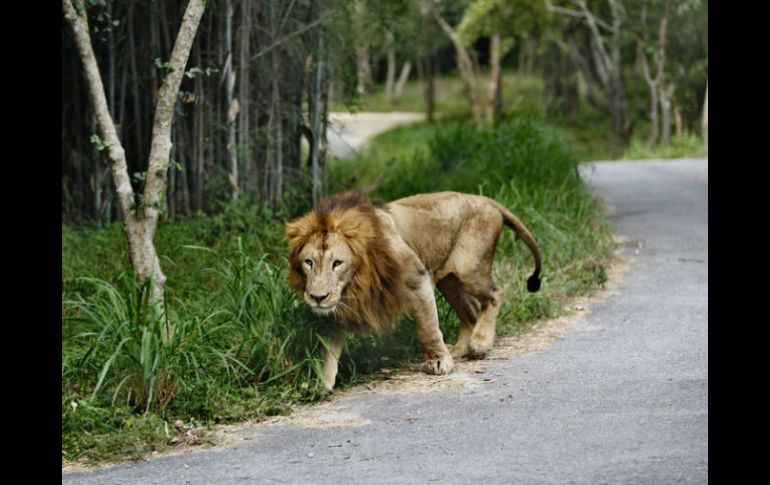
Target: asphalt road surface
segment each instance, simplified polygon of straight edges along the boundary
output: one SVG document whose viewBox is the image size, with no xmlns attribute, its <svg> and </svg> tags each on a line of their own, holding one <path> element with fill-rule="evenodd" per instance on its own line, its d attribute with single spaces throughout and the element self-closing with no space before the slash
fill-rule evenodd
<svg viewBox="0 0 770 485">
<path fill-rule="evenodd" d="M 424 113 L 404 112 L 360 112 L 354 113 L 337 112 L 329 114 L 329 125 L 327 131 L 327 137 L 329 153 L 335 156 L 343 158 L 354 156 L 362 149 L 369 140 L 378 134 L 399 125 L 418 122 L 424 119 Z"/>
<path fill-rule="evenodd" d="M 583 177 L 613 209 L 611 219 L 617 234 L 625 237 L 624 251 L 633 261 L 612 296 L 592 302 L 588 311 L 578 313 L 562 337 L 537 352 L 475 363 L 483 372 L 456 372 L 455 385 L 440 389 L 347 392 L 304 413 L 304 418 L 242 428 L 232 435 L 241 437 L 229 445 L 95 471 L 63 473 L 62 484 L 238 484 L 249 483 L 336 484 L 470 484 L 621 484 L 708 483 L 708 160 L 595 163 L 582 168 Z"/>
</svg>

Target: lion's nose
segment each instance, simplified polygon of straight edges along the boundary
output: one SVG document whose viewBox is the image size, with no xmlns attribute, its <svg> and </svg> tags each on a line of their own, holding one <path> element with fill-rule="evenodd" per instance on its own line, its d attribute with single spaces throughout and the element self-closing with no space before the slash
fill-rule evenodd
<svg viewBox="0 0 770 485">
<path fill-rule="evenodd" d="M 320 305 L 321 302 L 329 296 L 329 293 L 327 293 L 322 295 L 312 294 L 311 292 L 310 296 Z"/>
</svg>

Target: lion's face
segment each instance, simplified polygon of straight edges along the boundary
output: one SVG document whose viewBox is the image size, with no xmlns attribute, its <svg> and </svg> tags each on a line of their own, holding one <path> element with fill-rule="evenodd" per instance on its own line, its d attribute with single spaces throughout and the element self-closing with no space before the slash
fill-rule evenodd
<svg viewBox="0 0 770 485">
<path fill-rule="evenodd" d="M 303 297 L 314 313 L 321 315 L 328 315 L 334 312 L 340 304 L 343 292 L 353 276 L 355 269 L 354 254 L 343 236 L 335 233 L 328 233 L 324 235 L 317 234 L 310 238 L 299 253 L 298 258 L 305 276 L 305 285 Z"/>
</svg>

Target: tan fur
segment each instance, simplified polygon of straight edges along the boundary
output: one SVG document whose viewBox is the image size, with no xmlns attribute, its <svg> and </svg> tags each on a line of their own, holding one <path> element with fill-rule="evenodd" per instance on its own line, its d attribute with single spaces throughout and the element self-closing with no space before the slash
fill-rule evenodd
<svg viewBox="0 0 770 485">
<path fill-rule="evenodd" d="M 427 373 L 448 374 L 453 368 L 452 355 L 458 357 L 470 354 L 481 358 L 491 347 L 495 333 L 495 324 L 500 305 L 499 293 L 491 278 L 492 264 L 497 243 L 504 224 L 515 230 L 532 251 L 536 262 L 535 280 L 541 268 L 539 249 L 524 225 L 509 211 L 498 203 L 485 197 L 448 192 L 412 196 L 377 207 L 361 194 L 349 192 L 324 200 L 309 213 L 287 224 L 286 233 L 291 248 L 289 283 L 317 313 L 331 316 L 340 323 L 342 331 L 385 331 L 400 313 L 407 313 L 415 319 L 418 338 L 424 350 Z M 460 335 L 450 355 L 439 327 L 433 287 L 439 288 L 460 317 Z M 334 385 L 344 334 L 333 337 L 324 355 L 324 383 L 329 390 Z"/>
</svg>

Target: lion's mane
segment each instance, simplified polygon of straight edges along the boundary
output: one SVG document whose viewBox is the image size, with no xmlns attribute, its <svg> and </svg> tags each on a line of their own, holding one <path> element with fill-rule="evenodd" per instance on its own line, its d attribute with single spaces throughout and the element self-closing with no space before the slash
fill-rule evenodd
<svg viewBox="0 0 770 485">
<path fill-rule="evenodd" d="M 335 233 L 343 236 L 354 255 L 356 271 L 343 292 L 341 303 L 333 317 L 347 330 L 361 332 L 373 331 L 382 332 L 390 326 L 402 310 L 403 299 L 399 294 L 403 289 L 403 272 L 387 241 L 374 204 L 359 192 L 346 192 L 324 200 L 307 214 L 287 225 L 286 234 L 291 252 L 289 260 L 290 267 L 289 282 L 292 288 L 301 294 L 305 291 L 306 280 L 298 254 L 314 235 L 320 234 L 325 248 L 328 234 Z"/>
</svg>

